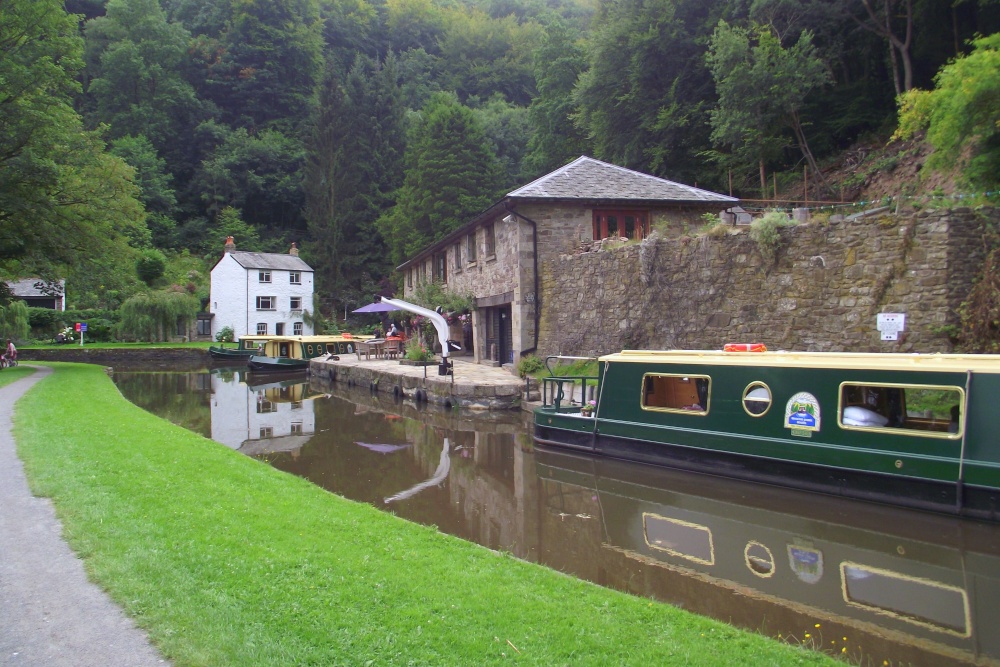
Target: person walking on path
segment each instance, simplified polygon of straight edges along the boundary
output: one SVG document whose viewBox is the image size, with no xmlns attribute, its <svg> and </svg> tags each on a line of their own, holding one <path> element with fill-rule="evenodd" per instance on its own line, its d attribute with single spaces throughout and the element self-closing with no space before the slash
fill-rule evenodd
<svg viewBox="0 0 1000 667">
<path fill-rule="evenodd" d="M 15 667 L 137 667 L 169 664 L 151 644 L 148 638 L 102 590 L 87 579 L 82 562 L 62 539 L 60 523 L 49 500 L 32 496 L 13 441 L 12 426 L 13 407 L 17 400 L 41 379 L 51 373 L 50 369 L 40 368 L 33 374 L 0 388 L 0 508 L 0 614 L 0 665 Z"/>
</svg>

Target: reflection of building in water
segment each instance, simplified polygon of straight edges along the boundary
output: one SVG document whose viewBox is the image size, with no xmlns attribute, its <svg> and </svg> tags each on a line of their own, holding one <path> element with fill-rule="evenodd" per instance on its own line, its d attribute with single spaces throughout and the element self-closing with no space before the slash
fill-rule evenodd
<svg viewBox="0 0 1000 667">
<path fill-rule="evenodd" d="M 313 399 L 318 395 L 311 392 L 306 382 L 277 381 L 258 385 L 252 383 L 252 378 L 242 378 L 251 381 L 249 387 L 235 374 L 230 380 L 213 373 L 211 411 L 212 439 L 249 455 L 278 452 L 296 452 L 315 434 L 315 416 Z"/>
</svg>

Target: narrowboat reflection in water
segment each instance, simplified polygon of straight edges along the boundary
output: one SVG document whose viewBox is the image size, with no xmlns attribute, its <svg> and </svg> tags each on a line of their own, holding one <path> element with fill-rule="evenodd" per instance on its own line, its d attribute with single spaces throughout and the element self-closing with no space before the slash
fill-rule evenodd
<svg viewBox="0 0 1000 667">
<path fill-rule="evenodd" d="M 871 664 L 1000 664 L 1000 529 L 993 525 L 726 479 L 541 448 L 536 451 L 543 544 L 572 543 L 576 565 L 591 562 L 598 571 L 580 574 L 605 585 L 659 599 L 749 628 Z"/>
</svg>

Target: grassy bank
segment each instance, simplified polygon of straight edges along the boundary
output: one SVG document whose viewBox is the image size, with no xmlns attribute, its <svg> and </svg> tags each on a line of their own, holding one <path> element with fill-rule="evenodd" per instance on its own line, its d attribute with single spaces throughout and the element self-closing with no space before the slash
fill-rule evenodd
<svg viewBox="0 0 1000 667">
<path fill-rule="evenodd" d="M 32 390 L 16 407 L 15 435 L 35 493 L 53 498 L 71 545 L 85 560 L 88 572 L 134 617 L 175 665 L 327 665 L 358 664 L 475 665 L 504 663 L 548 665 L 606 665 L 833 664 L 826 657 L 647 600 L 607 590 L 410 523 L 365 505 L 350 502 L 157 418 L 127 403 L 99 367 L 54 363 L 55 373 Z"/>
<path fill-rule="evenodd" d="M 22 377 L 29 375 L 34 372 L 33 369 L 23 366 L 17 366 L 0 370 L 0 387 L 2 387 L 13 382 Z"/>
</svg>

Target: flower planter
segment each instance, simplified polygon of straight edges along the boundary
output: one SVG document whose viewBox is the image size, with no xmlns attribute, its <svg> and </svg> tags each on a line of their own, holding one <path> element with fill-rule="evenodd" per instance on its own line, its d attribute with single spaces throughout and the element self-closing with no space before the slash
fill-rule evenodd
<svg viewBox="0 0 1000 667">
<path fill-rule="evenodd" d="M 415 361 L 406 359 L 399 360 L 400 365 L 413 366 L 426 366 L 437 365 L 437 362 L 435 360 L 423 361 Z"/>
</svg>

